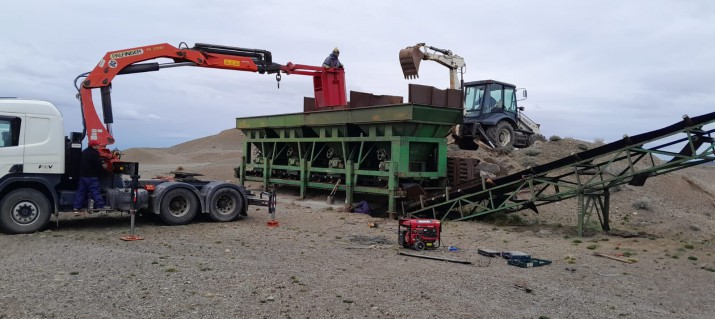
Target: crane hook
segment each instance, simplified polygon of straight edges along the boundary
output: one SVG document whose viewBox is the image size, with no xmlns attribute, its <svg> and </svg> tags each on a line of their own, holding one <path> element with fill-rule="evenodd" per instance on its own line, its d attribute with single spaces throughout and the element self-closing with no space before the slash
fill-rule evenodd
<svg viewBox="0 0 715 319">
<path fill-rule="evenodd" d="M 277 86 L 279 90 L 280 88 L 281 74 L 280 73 L 276 73 L 276 76 Z"/>
</svg>

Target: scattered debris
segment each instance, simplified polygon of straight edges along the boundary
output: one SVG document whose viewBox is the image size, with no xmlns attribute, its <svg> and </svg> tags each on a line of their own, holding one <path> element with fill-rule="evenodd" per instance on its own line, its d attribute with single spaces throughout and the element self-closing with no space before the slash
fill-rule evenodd
<svg viewBox="0 0 715 319">
<path fill-rule="evenodd" d="M 552 261 L 543 259 L 533 258 L 529 258 L 528 260 L 526 259 L 510 259 L 506 262 L 510 265 L 517 266 L 523 268 L 530 268 L 548 265 L 552 263 Z"/>
<path fill-rule="evenodd" d="M 606 277 L 615 277 L 621 275 L 616 273 L 612 274 L 604 273 L 599 273 L 597 272 L 598 275 Z"/>
<path fill-rule="evenodd" d="M 524 281 L 521 281 L 517 282 L 512 286 L 518 289 L 524 290 L 526 293 L 530 293 L 533 291 L 532 289 L 528 287 L 527 283 Z"/>
<path fill-rule="evenodd" d="M 377 228 L 378 226 L 378 224 L 374 222 L 369 222 L 367 223 L 368 227 L 373 228 Z"/>
<path fill-rule="evenodd" d="M 506 251 L 501 253 L 501 256 L 506 259 L 511 260 L 527 260 L 532 259 L 530 255 L 523 252 L 517 251 Z"/>
<path fill-rule="evenodd" d="M 592 255 L 602 257 L 618 261 L 631 264 L 632 263 L 634 263 L 634 261 L 622 258 L 612 256 L 599 253 L 596 252 Z"/>
<path fill-rule="evenodd" d="M 497 257 L 501 256 L 501 253 L 497 251 L 489 249 L 478 249 L 477 253 L 478 252 L 481 255 L 489 257 Z"/>
<path fill-rule="evenodd" d="M 473 264 L 469 261 L 459 260 L 454 259 L 446 258 L 431 256 L 414 254 L 401 252 L 398 252 L 399 255 L 401 255 L 419 258 L 430 259 L 434 260 L 445 261 L 454 263 L 467 264 Z"/>
<path fill-rule="evenodd" d="M 371 245 L 367 246 L 349 246 L 345 248 L 347 249 L 382 249 L 389 248 L 392 246 L 390 245 Z"/>
</svg>

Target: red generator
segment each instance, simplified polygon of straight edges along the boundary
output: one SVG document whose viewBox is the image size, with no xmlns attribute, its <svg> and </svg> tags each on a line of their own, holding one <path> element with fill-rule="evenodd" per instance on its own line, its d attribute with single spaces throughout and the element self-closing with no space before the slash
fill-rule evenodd
<svg viewBox="0 0 715 319">
<path fill-rule="evenodd" d="M 440 246 L 441 221 L 434 219 L 421 219 L 414 218 L 408 219 L 399 220 L 398 227 L 398 242 L 405 248 L 412 248 L 419 251 L 426 249 L 434 249 Z"/>
</svg>

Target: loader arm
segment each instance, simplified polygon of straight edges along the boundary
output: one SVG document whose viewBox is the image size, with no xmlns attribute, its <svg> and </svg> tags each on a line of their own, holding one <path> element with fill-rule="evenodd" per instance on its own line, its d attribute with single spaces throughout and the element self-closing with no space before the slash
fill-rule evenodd
<svg viewBox="0 0 715 319">
<path fill-rule="evenodd" d="M 427 60 L 434 61 L 448 68 L 450 75 L 450 89 L 458 89 L 458 85 L 462 85 L 457 74 L 462 72 L 466 65 L 462 57 L 454 54 L 449 50 L 428 46 L 423 43 L 400 50 L 399 54 L 400 62 L 404 75 L 406 79 L 417 78 L 421 60 Z M 434 51 L 428 53 L 428 49 Z"/>
</svg>

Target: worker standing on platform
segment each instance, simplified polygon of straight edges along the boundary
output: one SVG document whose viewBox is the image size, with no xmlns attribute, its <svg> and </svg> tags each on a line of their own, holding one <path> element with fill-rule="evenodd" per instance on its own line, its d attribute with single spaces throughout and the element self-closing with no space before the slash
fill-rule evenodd
<svg viewBox="0 0 715 319">
<path fill-rule="evenodd" d="M 103 168 L 103 165 L 99 155 L 99 150 L 100 146 L 97 140 L 89 140 L 87 148 L 81 153 L 79 187 L 75 195 L 73 204 L 75 213 L 79 213 L 85 207 L 87 194 L 89 194 L 94 203 L 93 207 L 86 207 L 89 209 L 104 209 L 108 211 L 109 207 L 105 207 L 105 202 L 100 193 L 99 177 Z"/>
<path fill-rule="evenodd" d="M 339 53 L 339 48 L 335 47 L 332 52 L 325 60 L 322 66 L 327 69 L 328 68 L 342 68 L 344 67 L 342 63 L 340 62 L 338 57 L 340 52 Z"/>
</svg>

